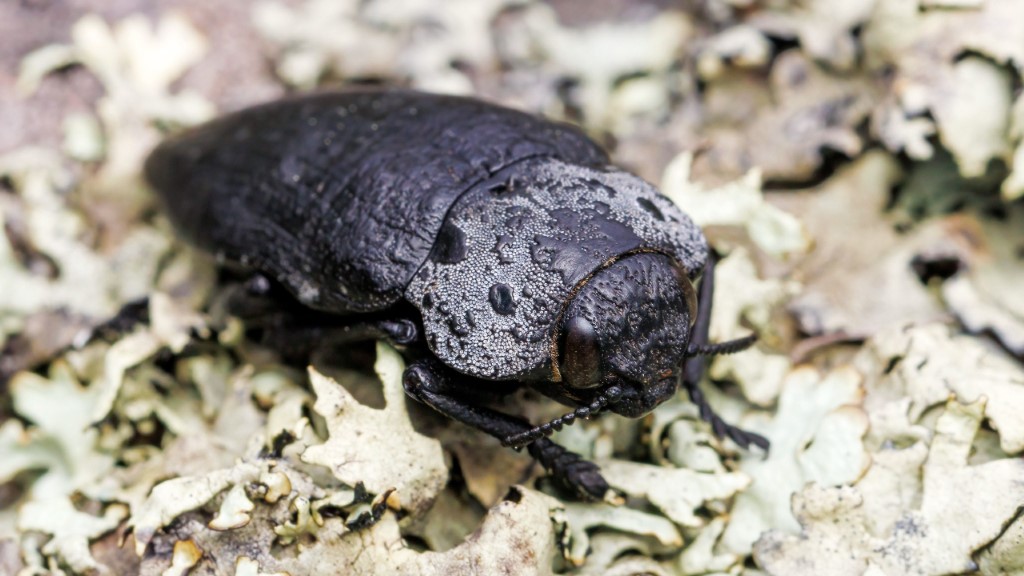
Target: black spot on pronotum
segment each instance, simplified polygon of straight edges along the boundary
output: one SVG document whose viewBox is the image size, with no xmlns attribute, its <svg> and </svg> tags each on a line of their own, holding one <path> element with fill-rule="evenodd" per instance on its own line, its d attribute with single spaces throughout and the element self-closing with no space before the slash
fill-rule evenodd
<svg viewBox="0 0 1024 576">
<path fill-rule="evenodd" d="M 637 198 L 637 202 L 640 207 L 646 211 L 651 214 L 657 219 L 661 221 L 665 220 L 664 216 L 660 209 L 652 202 L 645 198 L 641 197 Z"/>
<path fill-rule="evenodd" d="M 515 313 L 516 306 L 511 287 L 506 284 L 498 283 L 491 286 L 489 290 L 489 300 L 491 305 L 495 312 L 502 315 L 510 315 Z"/>
<path fill-rule="evenodd" d="M 466 256 L 468 251 L 466 241 L 466 235 L 459 227 L 450 222 L 445 222 L 438 234 L 430 255 L 430 259 L 436 263 L 449 264 L 455 264 L 462 261 Z"/>
</svg>

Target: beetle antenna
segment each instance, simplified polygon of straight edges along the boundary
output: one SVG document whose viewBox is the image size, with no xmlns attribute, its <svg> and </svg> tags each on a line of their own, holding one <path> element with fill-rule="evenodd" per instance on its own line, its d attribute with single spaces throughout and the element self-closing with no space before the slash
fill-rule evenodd
<svg viewBox="0 0 1024 576">
<path fill-rule="evenodd" d="M 725 354 L 731 354 L 742 351 L 752 346 L 757 339 L 757 334 L 752 334 L 745 337 L 724 342 L 712 344 L 699 344 L 691 342 L 687 349 L 687 357 L 720 355 Z"/>
<path fill-rule="evenodd" d="M 501 446 L 517 448 L 527 445 L 543 437 L 548 437 L 565 426 L 572 425 L 578 419 L 585 419 L 597 413 L 604 407 L 620 396 L 622 392 L 618 386 L 611 386 L 587 406 L 582 406 L 547 423 L 532 428 L 526 431 L 508 436 L 501 440 Z"/>
</svg>

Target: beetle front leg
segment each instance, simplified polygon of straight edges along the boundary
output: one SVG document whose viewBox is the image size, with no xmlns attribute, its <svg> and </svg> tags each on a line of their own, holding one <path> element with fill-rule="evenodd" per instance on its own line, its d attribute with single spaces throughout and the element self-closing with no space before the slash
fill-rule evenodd
<svg viewBox="0 0 1024 576">
<path fill-rule="evenodd" d="M 462 398 L 450 378 L 456 376 L 433 360 L 421 360 L 407 367 L 403 376 L 403 384 L 408 395 L 449 417 L 500 439 L 527 431 L 532 428 L 528 422 L 489 408 L 478 406 Z M 608 498 L 611 489 L 596 465 L 547 438 L 540 438 L 527 446 L 527 451 L 559 480 L 584 499 L 601 500 Z"/>
</svg>

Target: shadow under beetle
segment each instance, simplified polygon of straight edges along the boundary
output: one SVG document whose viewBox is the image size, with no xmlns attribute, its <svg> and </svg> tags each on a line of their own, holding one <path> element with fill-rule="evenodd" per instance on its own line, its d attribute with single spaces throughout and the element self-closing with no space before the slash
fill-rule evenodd
<svg viewBox="0 0 1024 576">
<path fill-rule="evenodd" d="M 704 235 L 692 220 L 644 180 L 611 166 L 605 152 L 577 129 L 473 99 L 396 90 L 323 93 L 285 99 L 230 114 L 166 140 L 149 156 L 144 170 L 182 236 L 222 260 L 257 274 L 238 309 L 260 309 L 263 318 L 275 318 L 267 337 L 293 349 L 309 342 L 344 342 L 384 337 L 401 346 L 410 360 L 403 379 L 407 394 L 447 416 L 499 438 L 505 446 L 524 447 L 558 478 L 585 498 L 605 498 L 609 488 L 596 466 L 547 438 L 560 427 L 605 411 L 638 418 L 675 394 L 681 381 L 717 435 L 767 449 L 766 439 L 724 423 L 710 408 L 697 386 L 703 367 L 701 356 L 739 351 L 753 343 L 753 336 L 720 344 L 707 344 L 713 264 Z M 576 409 L 540 427 L 487 407 L 480 398 L 490 391 L 506 393 L 524 384 Z"/>
</svg>

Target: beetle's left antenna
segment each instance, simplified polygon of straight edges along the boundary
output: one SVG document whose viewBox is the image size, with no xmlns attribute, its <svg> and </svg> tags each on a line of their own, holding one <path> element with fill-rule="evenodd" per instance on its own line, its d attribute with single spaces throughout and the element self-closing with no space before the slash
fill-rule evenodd
<svg viewBox="0 0 1024 576">
<path fill-rule="evenodd" d="M 621 394 L 621 388 L 612 385 L 588 405 L 580 407 L 571 412 L 554 419 L 547 423 L 532 428 L 524 432 L 508 436 L 501 440 L 501 446 L 517 448 L 527 445 L 543 437 L 549 436 L 563 427 L 571 425 L 578 419 L 584 419 L 599 412 L 603 407 L 612 402 Z"/>
</svg>

